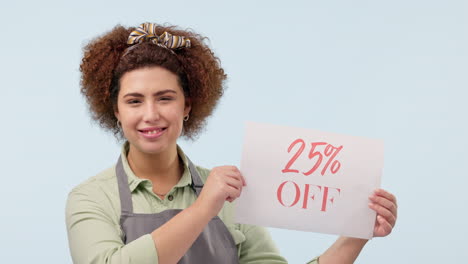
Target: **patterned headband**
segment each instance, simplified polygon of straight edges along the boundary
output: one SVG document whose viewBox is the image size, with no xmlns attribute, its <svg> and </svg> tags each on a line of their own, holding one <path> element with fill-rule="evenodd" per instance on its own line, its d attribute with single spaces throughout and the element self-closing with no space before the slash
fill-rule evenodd
<svg viewBox="0 0 468 264">
<path fill-rule="evenodd" d="M 130 35 L 127 41 L 127 44 L 132 45 L 138 44 L 144 42 L 151 42 L 159 46 L 170 49 L 189 48 L 191 47 L 190 39 L 186 38 L 182 36 L 176 36 L 169 33 L 165 32 L 158 36 L 156 33 L 156 29 L 157 25 L 153 23 L 144 23 L 140 25 L 140 26 L 130 33 Z"/>
</svg>

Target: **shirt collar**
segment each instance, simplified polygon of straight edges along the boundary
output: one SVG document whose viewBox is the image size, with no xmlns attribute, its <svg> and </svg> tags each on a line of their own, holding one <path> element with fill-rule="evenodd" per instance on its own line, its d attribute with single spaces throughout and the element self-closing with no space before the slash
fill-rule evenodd
<svg viewBox="0 0 468 264">
<path fill-rule="evenodd" d="M 127 156 L 129 149 L 129 143 L 127 140 L 122 147 L 121 154 L 121 158 L 124 170 L 127 175 L 129 187 L 132 193 L 140 184 L 148 187 L 152 188 L 152 182 L 147 179 L 142 179 L 136 176 L 131 169 L 128 163 Z M 179 181 L 174 187 L 175 188 L 180 187 L 184 187 L 192 184 L 192 179 L 190 171 L 188 165 L 188 159 L 180 147 L 177 144 L 177 152 L 183 163 L 183 172 L 182 176 Z"/>
</svg>

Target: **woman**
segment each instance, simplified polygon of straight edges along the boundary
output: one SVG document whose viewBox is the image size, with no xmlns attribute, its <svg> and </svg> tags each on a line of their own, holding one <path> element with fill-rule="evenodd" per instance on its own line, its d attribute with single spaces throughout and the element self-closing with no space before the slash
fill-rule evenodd
<svg viewBox="0 0 468 264">
<path fill-rule="evenodd" d="M 267 231 L 261 227 L 234 223 L 231 203 L 240 195 L 245 182 L 236 166 L 222 166 L 209 170 L 194 165 L 177 145 L 176 141 L 180 135 L 193 139 L 203 127 L 205 120 L 212 112 L 223 92 L 223 83 L 226 76 L 213 52 L 203 43 L 203 37 L 192 32 L 146 23 L 135 29 L 118 26 L 111 31 L 92 41 L 86 46 L 80 69 L 82 73 L 82 92 L 86 98 L 94 119 L 103 127 L 126 141 L 116 165 L 102 172 L 76 187 L 69 194 L 66 211 L 67 229 L 73 263 L 288 263 L 279 254 Z M 374 236 L 386 236 L 391 232 L 396 220 L 396 201 L 393 195 L 378 189 L 371 198 L 370 207 L 378 213 Z M 353 263 L 367 240 L 341 237 L 320 258 L 320 263 Z M 317 258 L 310 263 L 318 263 Z"/>
</svg>

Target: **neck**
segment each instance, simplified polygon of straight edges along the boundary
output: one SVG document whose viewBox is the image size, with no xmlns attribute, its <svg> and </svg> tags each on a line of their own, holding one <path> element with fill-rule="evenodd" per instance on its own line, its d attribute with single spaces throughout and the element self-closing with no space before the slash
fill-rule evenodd
<svg viewBox="0 0 468 264">
<path fill-rule="evenodd" d="M 129 153 L 128 151 L 127 159 L 130 167 L 136 176 L 143 179 L 147 179 L 153 182 L 154 187 L 158 186 L 157 189 L 160 193 L 163 192 L 168 191 L 180 180 L 182 173 L 176 146 L 168 151 L 158 154 L 150 154 L 144 153 L 138 150 L 130 144 Z"/>
</svg>

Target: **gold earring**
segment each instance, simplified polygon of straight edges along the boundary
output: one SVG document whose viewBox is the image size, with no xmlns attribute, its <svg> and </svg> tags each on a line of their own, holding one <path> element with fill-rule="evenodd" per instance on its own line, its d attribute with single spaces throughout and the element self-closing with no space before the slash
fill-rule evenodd
<svg viewBox="0 0 468 264">
<path fill-rule="evenodd" d="M 117 120 L 116 124 L 119 129 L 121 129 L 121 124 L 120 120 Z"/>
<path fill-rule="evenodd" d="M 189 115 L 187 114 L 183 119 L 183 121 L 187 122 L 189 119 Z"/>
</svg>

